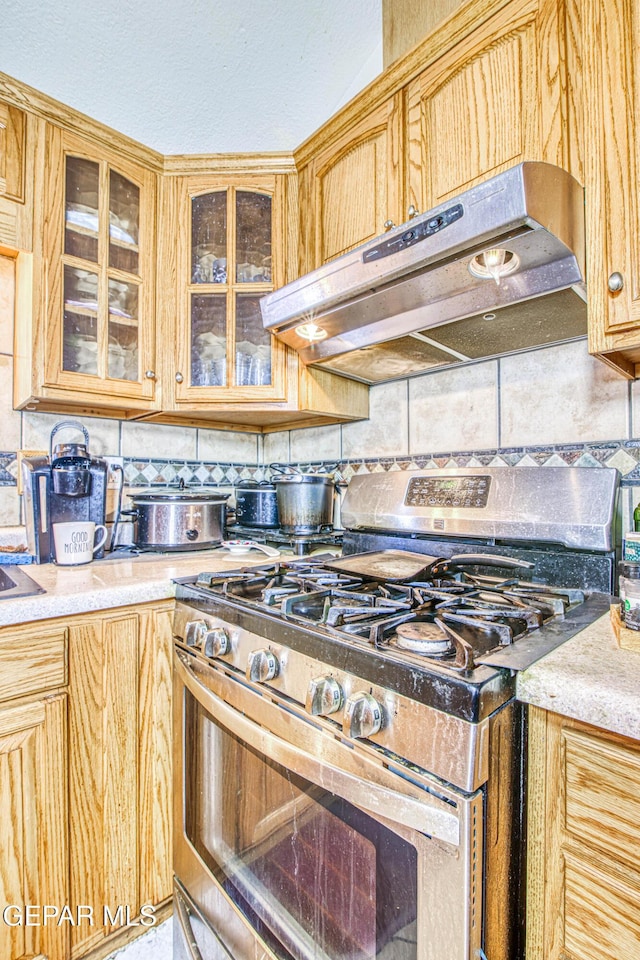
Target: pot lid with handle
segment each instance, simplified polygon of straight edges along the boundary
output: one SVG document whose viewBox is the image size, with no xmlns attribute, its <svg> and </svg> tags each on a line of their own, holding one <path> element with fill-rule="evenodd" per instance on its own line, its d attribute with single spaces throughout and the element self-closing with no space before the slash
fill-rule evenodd
<svg viewBox="0 0 640 960">
<path fill-rule="evenodd" d="M 287 482 L 300 483 L 309 482 L 321 483 L 319 482 L 331 483 L 335 483 L 343 479 L 339 473 L 337 463 L 329 466 L 329 472 L 306 473 L 301 471 L 298 467 L 290 464 L 271 463 L 269 467 L 272 473 L 278 474 L 271 478 L 273 483 Z"/>
<path fill-rule="evenodd" d="M 246 479 L 235 484 L 235 488 L 238 490 L 253 490 L 257 491 L 266 490 L 275 490 L 273 482 L 268 480 L 264 480 L 258 481 L 254 479 Z"/>
<path fill-rule="evenodd" d="M 133 503 L 190 502 L 224 502 L 229 499 L 230 494 L 221 492 L 215 489 L 202 487 L 157 486 L 129 492 L 127 495 Z"/>
<path fill-rule="evenodd" d="M 302 484 L 306 483 L 319 485 L 321 484 L 330 485 L 334 485 L 335 482 L 332 476 L 327 474 L 305 474 L 300 473 L 273 477 L 273 484 Z"/>
</svg>

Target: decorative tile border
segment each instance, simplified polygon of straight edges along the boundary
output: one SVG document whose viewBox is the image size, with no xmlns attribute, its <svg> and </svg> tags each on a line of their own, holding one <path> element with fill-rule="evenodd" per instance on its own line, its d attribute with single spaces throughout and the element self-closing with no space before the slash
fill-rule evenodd
<svg viewBox="0 0 640 960">
<path fill-rule="evenodd" d="M 640 439 L 625 441 L 505 448 L 407 456 L 300 462 L 289 464 L 301 471 L 310 473 L 337 472 L 347 481 L 356 474 L 404 470 L 494 466 L 498 467 L 541 466 L 615 467 L 621 472 L 621 486 L 640 486 Z M 242 480 L 253 479 L 260 481 L 269 477 L 272 473 L 267 465 L 243 464 L 152 458 L 124 458 L 125 483 L 129 487 L 137 487 L 172 484 L 183 480 L 185 485 L 220 486 L 232 486 Z M 16 486 L 17 457 L 15 452 L 0 451 L 0 486 Z"/>
<path fill-rule="evenodd" d="M 247 479 L 263 480 L 265 476 L 264 468 L 257 465 L 222 463 L 210 463 L 199 461 L 182 461 L 154 459 L 133 459 L 125 458 L 124 463 L 125 484 L 133 487 L 175 484 L 183 480 L 185 485 L 217 486 L 228 486 Z"/>
<path fill-rule="evenodd" d="M 6 452 L 0 451 L 0 486 L 11 486 L 16 485 L 17 469 L 17 456 L 15 452 Z"/>
<path fill-rule="evenodd" d="M 640 486 L 640 440 L 493 449 L 489 450 L 456 452 L 396 457 L 370 458 L 342 460 L 338 462 L 310 462 L 291 464 L 303 472 L 317 473 L 338 471 L 347 482 L 356 474 L 416 469 L 433 470 L 448 468 L 479 467 L 557 466 L 598 468 L 611 467 L 618 469 L 621 475 L 621 486 Z"/>
</svg>

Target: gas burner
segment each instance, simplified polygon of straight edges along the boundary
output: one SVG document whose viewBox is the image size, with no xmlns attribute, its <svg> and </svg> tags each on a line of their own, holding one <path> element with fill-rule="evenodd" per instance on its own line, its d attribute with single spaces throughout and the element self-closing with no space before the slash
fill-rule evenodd
<svg viewBox="0 0 640 960">
<path fill-rule="evenodd" d="M 453 645 L 437 620 L 431 621 L 421 621 L 417 620 L 403 623 L 396 627 L 396 641 L 398 648 L 410 651 L 434 658 L 448 657 L 453 651 Z"/>
</svg>

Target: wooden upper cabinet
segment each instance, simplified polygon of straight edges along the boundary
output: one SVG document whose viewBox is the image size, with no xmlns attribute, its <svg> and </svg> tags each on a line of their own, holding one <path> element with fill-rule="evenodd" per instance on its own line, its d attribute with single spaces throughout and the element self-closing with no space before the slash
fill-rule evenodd
<svg viewBox="0 0 640 960">
<path fill-rule="evenodd" d="M 304 273 L 383 233 L 386 221 L 400 222 L 406 218 L 402 211 L 403 176 L 401 95 L 397 94 L 370 112 L 346 132 L 323 146 L 321 139 L 314 148 L 313 158 L 302 168 L 300 181 L 301 239 L 300 272 Z"/>
<path fill-rule="evenodd" d="M 544 160 L 567 168 L 569 148 L 567 133 L 569 126 L 565 108 L 566 58 L 563 54 L 565 37 L 562 3 L 549 0 L 513 0 L 446 51 L 409 84 L 407 92 L 408 127 L 409 201 L 422 212 L 524 160 Z"/>
<path fill-rule="evenodd" d="M 606 5 L 600 0 L 583 0 L 583 28 L 585 107 L 585 167 L 589 325 L 589 348 L 629 377 L 640 376 L 640 203 L 637 178 L 640 173 L 640 56 L 640 8 L 636 0 L 614 0 Z"/>
<path fill-rule="evenodd" d="M 283 283 L 284 196 L 280 176 L 270 175 L 231 179 L 197 175 L 177 178 L 174 187 L 174 219 L 177 237 L 175 298 L 177 329 L 172 369 L 167 370 L 167 380 L 175 382 L 175 405 L 209 402 L 273 401 L 286 399 L 285 370 L 285 349 L 264 330 L 259 303 L 261 297 Z"/>
<path fill-rule="evenodd" d="M 155 394 L 154 330 L 155 233 L 155 174 L 109 150 L 52 126 L 47 130 L 42 262 L 43 276 L 37 327 L 42 320 L 45 333 L 34 336 L 34 343 L 39 345 L 44 376 L 34 392 L 52 398 L 109 407 L 128 406 L 152 408 Z"/>
<path fill-rule="evenodd" d="M 23 111 L 0 101 L 0 197 L 19 202 L 24 202 L 25 196 L 25 168 L 26 116 Z"/>
<path fill-rule="evenodd" d="M 33 177 L 33 141 L 34 123 L 23 110 L 0 100 L 0 244 L 12 251 L 31 250 L 33 201 L 31 188 Z"/>
</svg>

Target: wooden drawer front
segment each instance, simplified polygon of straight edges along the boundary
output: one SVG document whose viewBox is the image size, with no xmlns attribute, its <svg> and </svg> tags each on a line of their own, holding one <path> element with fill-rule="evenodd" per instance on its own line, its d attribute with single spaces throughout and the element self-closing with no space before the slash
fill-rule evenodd
<svg viewBox="0 0 640 960">
<path fill-rule="evenodd" d="M 31 625 L 28 631 L 24 628 L 17 628 L 16 633 L 11 633 L 0 639 L 0 700 L 26 695 L 66 685 L 67 681 L 67 658 L 66 653 L 67 631 L 63 627 L 49 630 L 39 630 L 37 626 Z"/>
<path fill-rule="evenodd" d="M 604 851 L 609 855 L 633 866 L 640 862 L 640 749 L 565 729 L 564 734 L 566 789 L 565 830 L 578 840 Z"/>
<path fill-rule="evenodd" d="M 564 851 L 565 878 L 564 901 L 565 915 L 564 948 L 562 955 L 567 960 L 637 960 L 640 956 L 640 912 L 638 908 L 638 891 L 640 887 L 640 875 L 635 871 L 621 871 L 605 869 L 602 862 L 583 859 L 572 851 Z"/>
</svg>

